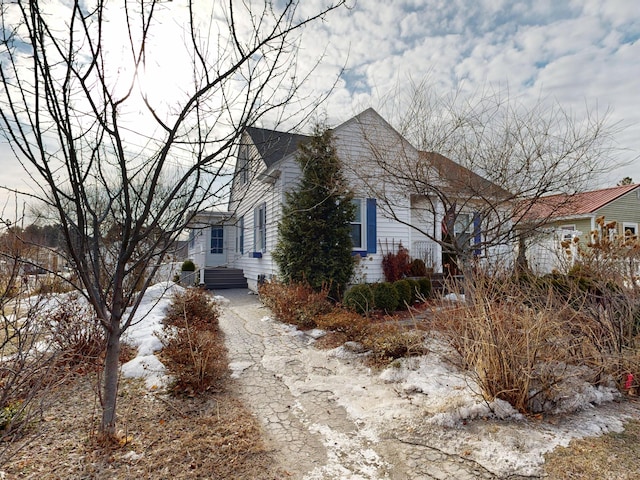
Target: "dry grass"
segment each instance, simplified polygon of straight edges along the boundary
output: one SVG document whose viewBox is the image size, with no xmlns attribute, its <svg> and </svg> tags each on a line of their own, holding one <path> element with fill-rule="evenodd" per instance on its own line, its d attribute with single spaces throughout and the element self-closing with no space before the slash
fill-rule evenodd
<svg viewBox="0 0 640 480">
<path fill-rule="evenodd" d="M 172 336 L 164 358 L 171 373 L 181 381 L 175 384 L 184 395 L 173 396 L 159 392 L 148 393 L 141 380 L 121 380 L 118 395 L 118 427 L 122 430 L 106 443 L 97 435 L 101 411 L 96 391 L 101 359 L 94 351 L 103 345 L 102 336 L 78 322 L 81 312 L 72 301 L 55 314 L 51 322 L 58 334 L 55 344 L 61 360 L 54 370 L 68 373 L 55 387 L 47 385 L 31 403 L 39 407 L 38 414 L 20 434 L 0 444 L 0 478 L 47 479 L 198 479 L 282 479 L 271 454 L 264 445 L 259 424 L 240 400 L 228 378 L 226 350 L 218 326 L 218 309 L 209 296 L 201 292 L 188 292 L 174 300 L 168 321 L 173 325 L 170 330 L 183 335 Z M 131 353 L 127 347 L 123 353 Z"/>
<path fill-rule="evenodd" d="M 284 477 L 278 472 L 271 454 L 262 441 L 262 433 L 256 421 L 231 390 L 203 395 L 196 399 L 168 397 L 159 393 L 148 394 L 140 380 L 123 380 L 119 392 L 121 444 L 104 447 L 97 444 L 96 433 L 99 417 L 94 386 L 89 376 L 81 376 L 58 390 L 58 402 L 43 413 L 43 422 L 37 425 L 21 443 L 23 449 L 10 455 L 10 459 L 0 468 L 8 478 L 35 479 L 156 479 L 161 478 L 184 479 L 278 479 Z"/>
<path fill-rule="evenodd" d="M 638 478 L 640 470 L 640 422 L 634 421 L 627 424 L 623 432 L 610 434 L 595 438 L 590 438 L 572 441 L 567 448 L 558 448 L 545 456 L 545 473 L 549 479 L 564 480 L 618 480 Z"/>
</svg>

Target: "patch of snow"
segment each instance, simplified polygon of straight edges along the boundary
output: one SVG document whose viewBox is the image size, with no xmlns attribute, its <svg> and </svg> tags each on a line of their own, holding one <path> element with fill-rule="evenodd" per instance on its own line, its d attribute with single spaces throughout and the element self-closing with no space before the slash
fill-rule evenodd
<svg viewBox="0 0 640 480">
<path fill-rule="evenodd" d="M 129 451 L 122 456 L 122 459 L 128 461 L 136 461 L 140 459 L 145 455 L 137 453 L 134 451 Z"/>
<path fill-rule="evenodd" d="M 167 307 L 170 303 L 172 294 L 185 289 L 171 282 L 161 282 L 150 287 L 145 293 L 132 323 L 123 336 L 123 341 L 137 348 L 136 357 L 122 366 L 123 376 L 137 378 L 144 378 L 147 389 L 165 388 L 171 379 L 165 372 L 165 367 L 154 354 L 162 349 L 162 343 L 158 336 L 162 329 L 162 323 Z"/>
<path fill-rule="evenodd" d="M 465 302 L 465 296 L 464 294 L 454 293 L 449 293 L 442 298 L 445 300 L 455 302 Z"/>
<path fill-rule="evenodd" d="M 229 362 L 229 369 L 232 371 L 231 378 L 239 378 L 242 373 L 249 368 L 254 365 L 254 362 L 248 361 L 241 361 L 237 362 Z"/>
<path fill-rule="evenodd" d="M 148 389 L 153 390 L 166 387 L 170 381 L 170 377 L 166 373 L 165 367 L 155 355 L 152 354 L 148 355 L 140 355 L 126 363 L 121 368 L 122 373 L 125 377 L 134 378 L 143 378 Z"/>
<path fill-rule="evenodd" d="M 313 329 L 306 332 L 307 335 L 316 340 L 326 335 L 327 331 L 320 329 L 315 328 L 317 329 Z"/>
<path fill-rule="evenodd" d="M 327 450 L 327 464 L 314 470 L 303 477 L 306 480 L 320 480 L 328 478 L 338 478 L 347 480 L 362 480 L 379 478 L 380 469 L 386 469 L 387 465 L 367 443 L 369 442 L 356 435 L 348 435 L 336 432 L 326 425 L 313 424 L 309 429 L 312 433 L 319 433 L 323 438 L 323 442 Z"/>
</svg>

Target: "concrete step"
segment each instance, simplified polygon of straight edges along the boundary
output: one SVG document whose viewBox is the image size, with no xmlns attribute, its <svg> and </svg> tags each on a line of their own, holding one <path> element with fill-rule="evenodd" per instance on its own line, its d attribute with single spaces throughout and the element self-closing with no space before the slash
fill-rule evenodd
<svg viewBox="0 0 640 480">
<path fill-rule="evenodd" d="M 241 269 L 217 268 L 205 269 L 204 280 L 205 288 L 215 290 L 219 289 L 240 288 L 247 288 L 248 286 L 247 281 Z"/>
</svg>

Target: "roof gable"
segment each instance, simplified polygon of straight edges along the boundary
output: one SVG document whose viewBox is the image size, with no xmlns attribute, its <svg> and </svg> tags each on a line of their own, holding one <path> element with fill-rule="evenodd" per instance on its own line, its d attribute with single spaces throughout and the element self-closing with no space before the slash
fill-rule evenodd
<svg viewBox="0 0 640 480">
<path fill-rule="evenodd" d="M 447 182 L 452 191 L 483 197 L 493 197 L 506 199 L 512 196 L 508 191 L 443 155 L 436 152 L 431 152 L 419 151 L 421 161 L 427 162 L 430 166 L 434 168 L 440 178 Z"/>
<path fill-rule="evenodd" d="M 246 132 L 257 149 L 260 156 L 268 168 L 283 158 L 289 155 L 297 150 L 300 143 L 309 139 L 309 136 L 298 134 L 278 131 L 254 127 L 247 127 Z"/>
</svg>

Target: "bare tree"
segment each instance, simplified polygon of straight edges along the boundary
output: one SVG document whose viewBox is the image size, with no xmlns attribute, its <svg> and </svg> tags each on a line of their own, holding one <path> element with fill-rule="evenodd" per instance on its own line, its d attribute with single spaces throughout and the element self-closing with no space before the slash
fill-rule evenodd
<svg viewBox="0 0 640 480">
<path fill-rule="evenodd" d="M 608 114 L 599 117 L 595 111 L 579 119 L 556 103 L 540 99 L 531 106 L 510 96 L 508 91 L 481 91 L 467 97 L 457 92 L 438 97 L 427 82 L 411 85 L 405 103 L 397 107 L 397 130 L 415 146 L 393 140 L 396 149 L 380 147 L 380 140 L 370 142 L 369 155 L 375 167 L 367 170 L 372 174 L 367 183 L 368 187 L 388 216 L 413 228 L 418 234 L 441 246 L 444 257 L 451 256 L 450 267 L 470 271 L 481 259 L 512 251 L 511 245 L 518 240 L 522 245 L 545 225 L 554 214 L 567 206 L 572 194 L 582 190 L 599 175 L 615 167 L 610 157 L 614 150 L 612 138 L 616 125 L 608 125 Z M 539 208 L 544 196 L 551 193 L 568 193 L 567 202 Z M 411 196 L 411 216 L 404 215 L 402 207 Z M 392 151 L 401 151 L 401 155 L 388 155 Z M 403 92 L 395 92 L 399 99 Z"/>
<path fill-rule="evenodd" d="M 344 0 L 334 0 L 312 14 L 297 1 L 273 2 L 164 2 L 149 0 L 42 2 L 35 0 L 3 1 L 0 112 L 2 130 L 33 184 L 33 190 L 26 192 L 60 223 L 69 261 L 78 278 L 74 286 L 88 299 L 108 337 L 103 379 L 101 432 L 107 435 L 115 434 L 120 338 L 133 320 L 142 296 L 166 253 L 197 210 L 221 203 L 229 181 L 233 147 L 243 129 L 268 115 L 270 124 L 290 119 L 287 105 L 296 104 L 296 114 L 308 112 L 321 98 L 303 97 L 300 87 L 316 66 L 297 61 L 301 29 L 344 4 Z M 159 64 L 174 64 L 174 75 L 183 74 L 174 85 L 159 76 Z M 168 58 L 167 45 L 180 50 Z"/>
</svg>

